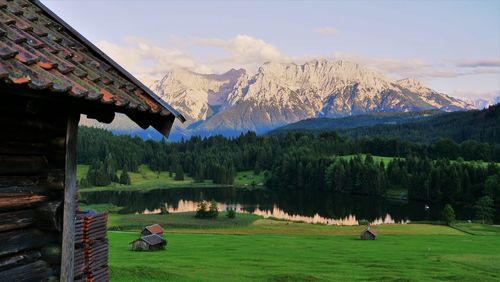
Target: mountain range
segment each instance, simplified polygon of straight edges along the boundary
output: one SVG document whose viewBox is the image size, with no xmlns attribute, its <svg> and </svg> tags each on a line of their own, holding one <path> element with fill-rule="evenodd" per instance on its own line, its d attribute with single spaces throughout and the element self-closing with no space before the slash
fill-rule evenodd
<svg viewBox="0 0 500 282">
<path fill-rule="evenodd" d="M 437 109 L 443 111 L 465 110 L 474 108 L 473 104 L 430 89 L 415 79 L 392 80 L 379 73 L 349 61 L 333 61 L 321 59 L 307 62 L 301 65 L 292 63 L 264 63 L 253 76 L 243 69 L 232 69 L 222 74 L 201 74 L 182 69 L 174 69 L 152 85 L 151 89 L 185 116 L 188 121 L 183 125 L 177 125 L 173 133 L 186 136 L 222 134 L 232 136 L 250 130 L 260 133 L 264 133 L 275 128 L 302 120 L 314 118 L 334 118 L 351 116 L 369 113 L 390 112 L 407 112 Z"/>
</svg>

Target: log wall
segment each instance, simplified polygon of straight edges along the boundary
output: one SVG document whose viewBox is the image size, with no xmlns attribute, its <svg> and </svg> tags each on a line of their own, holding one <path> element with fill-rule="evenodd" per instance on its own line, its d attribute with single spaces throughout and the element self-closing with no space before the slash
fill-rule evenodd
<svg viewBox="0 0 500 282">
<path fill-rule="evenodd" d="M 65 152 L 67 117 L 65 111 L 28 97 L 4 95 L 0 103 L 0 281 L 10 281 L 14 276 L 18 280 L 59 280 L 61 265 L 60 259 L 65 175 Z"/>
</svg>

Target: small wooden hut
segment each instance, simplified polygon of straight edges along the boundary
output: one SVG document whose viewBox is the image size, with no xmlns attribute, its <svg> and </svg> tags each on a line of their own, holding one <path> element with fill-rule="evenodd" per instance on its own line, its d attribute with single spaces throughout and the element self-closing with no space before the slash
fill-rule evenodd
<svg viewBox="0 0 500 282">
<path fill-rule="evenodd" d="M 142 237 L 143 236 L 154 234 L 161 235 L 163 234 L 164 230 L 159 224 L 152 224 L 154 225 L 146 226 L 141 233 Z"/>
<path fill-rule="evenodd" d="M 107 124 L 113 120 L 116 112 L 123 113 L 143 128 L 151 126 L 167 136 L 176 117 L 184 122 L 183 117 L 145 86 L 37 0 L 7 0 L 0 3 L 0 281 L 24 280 L 35 281 L 58 278 L 62 281 L 74 281 L 75 216 L 77 192 L 76 181 L 76 144 L 79 118 L 81 114 Z M 42 251 L 49 246 L 55 246 L 50 253 Z"/>
<path fill-rule="evenodd" d="M 137 251 L 150 251 L 163 250 L 168 242 L 160 236 L 156 234 L 152 234 L 150 235 L 142 236 L 138 239 L 132 242 L 132 250 Z"/>
<path fill-rule="evenodd" d="M 360 236 L 360 239 L 363 240 L 375 240 L 377 235 L 375 231 L 369 227 L 363 231 Z"/>
</svg>

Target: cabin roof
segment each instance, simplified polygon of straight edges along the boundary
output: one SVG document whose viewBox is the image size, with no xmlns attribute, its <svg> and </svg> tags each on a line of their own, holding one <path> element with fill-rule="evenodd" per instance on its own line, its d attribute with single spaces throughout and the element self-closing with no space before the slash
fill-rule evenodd
<svg viewBox="0 0 500 282">
<path fill-rule="evenodd" d="M 154 225 L 147 226 L 144 228 L 153 234 L 163 234 L 164 230 L 159 224 L 152 224 Z"/>
<path fill-rule="evenodd" d="M 150 235 L 143 236 L 137 240 L 141 240 L 149 244 L 150 245 L 154 245 L 163 244 L 165 241 L 162 237 L 157 234 L 152 234 Z"/>
<path fill-rule="evenodd" d="M 175 118 L 185 121 L 183 116 L 84 37 L 51 11 L 38 0 L 20 0 L 10 1 L 0 0 L 0 78 L 2 83 L 26 87 L 31 90 L 45 90 L 45 92 L 59 93 L 88 102 L 106 105 L 110 111 L 125 113 L 143 128 L 152 126 L 167 136 Z M 36 94 L 42 92 L 31 91 Z M 159 119 L 164 123 L 158 123 Z"/>
<path fill-rule="evenodd" d="M 375 232 L 373 229 L 369 228 L 366 229 L 362 232 L 365 233 L 367 232 L 370 233 L 375 236 L 377 236 L 376 230 Z"/>
</svg>

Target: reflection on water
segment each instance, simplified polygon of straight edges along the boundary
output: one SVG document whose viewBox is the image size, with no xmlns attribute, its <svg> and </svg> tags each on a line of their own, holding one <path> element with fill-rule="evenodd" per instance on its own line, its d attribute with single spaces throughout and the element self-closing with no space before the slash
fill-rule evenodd
<svg viewBox="0 0 500 282">
<path fill-rule="evenodd" d="M 355 215 L 349 215 L 343 218 L 330 218 L 322 216 L 317 213 L 312 216 L 307 216 L 295 214 L 290 214 L 279 208 L 275 205 L 270 209 L 260 209 L 258 206 L 249 210 L 245 205 L 239 204 L 229 204 L 217 202 L 218 211 L 224 211 L 230 208 L 234 209 L 238 212 L 243 213 L 250 213 L 261 216 L 265 218 L 274 218 L 291 221 L 319 224 L 334 225 L 358 225 L 359 222 Z M 171 207 L 165 204 L 165 207 L 169 213 L 190 212 L 196 211 L 198 206 L 198 202 L 187 200 L 180 200 L 175 207 Z M 397 221 L 393 220 L 389 213 L 382 217 L 376 218 L 370 222 L 373 225 L 381 224 L 408 223 L 410 220 L 403 220 Z M 161 208 L 151 210 L 147 209 L 141 212 L 144 214 L 158 214 L 161 212 Z"/>
<path fill-rule="evenodd" d="M 161 207 L 166 207 L 169 212 L 176 212 L 195 211 L 197 204 L 200 200 L 215 200 L 218 204 L 219 210 L 225 211 L 227 207 L 233 207 L 239 212 L 250 213 L 268 217 L 315 223 L 349 225 L 356 224 L 361 220 L 370 222 L 374 224 L 387 223 L 404 223 L 409 221 L 438 220 L 442 210 L 442 206 L 432 206 L 426 211 L 422 202 L 411 202 L 393 201 L 377 197 L 359 196 L 331 193 L 305 193 L 301 191 L 275 192 L 263 190 L 251 190 L 231 188 L 184 188 L 182 189 L 160 189 L 141 192 L 133 191 L 107 191 L 82 193 L 82 199 L 89 204 L 108 203 L 123 207 L 120 213 L 159 213 Z M 456 207 L 457 218 L 468 219 L 471 215 Z"/>
</svg>

